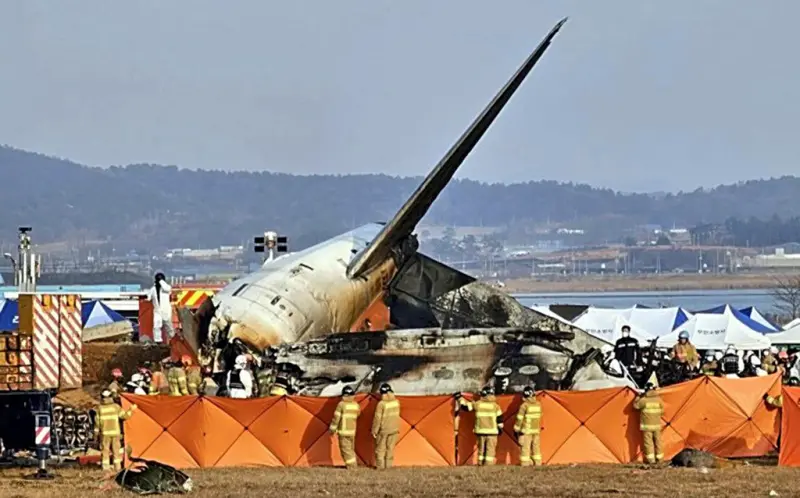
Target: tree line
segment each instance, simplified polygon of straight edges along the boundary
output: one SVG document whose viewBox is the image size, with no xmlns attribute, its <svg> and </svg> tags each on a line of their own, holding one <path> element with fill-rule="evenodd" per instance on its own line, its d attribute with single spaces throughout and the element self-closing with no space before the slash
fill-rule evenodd
<svg viewBox="0 0 800 498">
<path fill-rule="evenodd" d="M 177 247 L 214 247 L 232 244 L 246 244 L 255 235 L 271 228 L 289 236 L 292 249 L 304 247 L 365 223 L 388 219 L 420 183 L 421 178 L 403 178 L 380 174 L 360 175 L 297 175 L 263 172 L 198 171 L 144 164 L 94 169 L 61 159 L 0 146 L 0 169 L 5 175 L 0 187 L 5 209 L 0 210 L 0 241 L 13 242 L 18 225 L 33 225 L 36 242 L 65 241 L 77 244 L 92 240 L 113 241 L 115 247 L 144 250 Z M 437 200 L 424 221 L 429 224 L 465 226 L 472 225 L 522 227 L 545 222 L 595 230 L 605 226 L 610 232 L 637 224 L 690 225 L 707 222 L 724 223 L 738 245 L 759 245 L 800 240 L 800 195 L 800 177 L 783 177 L 665 195 L 625 194 L 582 184 L 546 181 L 511 184 L 489 184 L 468 180 L 454 180 Z M 785 217 L 778 224 L 775 214 Z"/>
</svg>

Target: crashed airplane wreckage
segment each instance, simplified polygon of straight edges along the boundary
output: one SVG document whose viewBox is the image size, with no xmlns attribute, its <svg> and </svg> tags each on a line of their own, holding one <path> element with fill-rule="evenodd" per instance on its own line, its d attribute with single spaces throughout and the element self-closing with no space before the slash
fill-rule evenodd
<svg viewBox="0 0 800 498">
<path fill-rule="evenodd" d="M 337 395 L 343 383 L 365 392 L 374 391 L 381 382 L 391 382 L 397 394 L 446 394 L 476 390 L 488 383 L 495 383 L 500 392 L 517 392 L 532 381 L 541 389 L 585 389 L 633 384 L 626 379 L 614 377 L 602 369 L 599 349 L 605 343 L 564 322 L 560 322 L 525 307 L 506 294 L 418 252 L 418 242 L 413 233 L 420 220 L 548 47 L 567 19 L 556 25 L 388 223 L 367 225 L 299 252 L 287 254 L 266 262 L 259 270 L 233 282 L 199 308 L 196 317 L 182 313 L 184 336 L 203 364 L 212 364 L 221 381 L 239 353 L 249 352 L 278 380 L 289 384 L 290 392 L 311 395 Z M 383 324 L 373 327 L 371 316 L 384 316 Z"/>
</svg>

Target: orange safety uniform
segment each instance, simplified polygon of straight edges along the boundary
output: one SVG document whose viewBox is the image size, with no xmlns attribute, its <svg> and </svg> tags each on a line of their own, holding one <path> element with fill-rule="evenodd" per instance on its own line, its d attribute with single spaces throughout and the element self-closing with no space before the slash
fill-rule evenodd
<svg viewBox="0 0 800 498">
<path fill-rule="evenodd" d="M 355 451 L 355 442 L 357 419 L 360 413 L 360 406 L 355 401 L 353 396 L 343 396 L 336 408 L 333 418 L 329 426 L 329 431 L 338 436 L 341 456 L 347 468 L 355 468 L 357 465 L 357 457 Z"/>
<path fill-rule="evenodd" d="M 375 411 L 372 428 L 372 435 L 375 440 L 375 451 L 376 467 L 380 469 L 385 468 L 392 468 L 393 462 L 394 450 L 398 439 L 400 427 L 400 403 L 396 398 L 393 393 L 390 392 L 382 395 Z"/>
<path fill-rule="evenodd" d="M 660 462 L 664 458 L 661 436 L 661 419 L 664 409 L 664 404 L 658 395 L 655 390 L 649 390 L 642 396 L 637 397 L 634 402 L 633 407 L 640 412 L 640 428 L 643 438 L 644 457 L 650 463 Z"/>
<path fill-rule="evenodd" d="M 694 368 L 698 367 L 700 362 L 700 358 L 694 345 L 687 341 L 686 345 L 679 342 L 674 345 L 671 356 L 678 359 L 680 361 L 688 364 Z"/>
<path fill-rule="evenodd" d="M 541 465 L 542 461 L 540 445 L 540 434 L 542 410 L 539 402 L 533 395 L 523 401 L 518 410 L 514 427 L 514 432 L 519 434 L 518 441 L 521 447 L 520 454 L 520 464 L 523 466 L 529 466 L 533 462 L 536 466 Z"/>
<path fill-rule="evenodd" d="M 502 411 L 500 407 L 497 403 L 494 395 L 488 395 L 473 402 L 459 399 L 460 405 L 470 411 L 475 411 L 475 418 L 474 433 L 477 439 L 478 453 L 478 465 L 494 465 L 496 458 L 495 459 L 498 437 L 503 427 L 502 416 Z"/>
<path fill-rule="evenodd" d="M 114 466 L 114 470 L 121 470 L 123 454 L 121 442 L 121 427 L 120 420 L 126 420 L 131 417 L 137 405 L 133 405 L 130 410 L 124 410 L 110 398 L 104 398 L 101 405 L 97 408 L 95 423 L 95 434 L 101 436 L 101 458 L 103 470 L 111 470 L 111 465 L 110 458 L 113 453 Z"/>
</svg>

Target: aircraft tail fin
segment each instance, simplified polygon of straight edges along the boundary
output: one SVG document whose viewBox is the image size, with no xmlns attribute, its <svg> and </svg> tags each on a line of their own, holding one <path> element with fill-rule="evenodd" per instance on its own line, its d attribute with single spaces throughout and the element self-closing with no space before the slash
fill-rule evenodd
<svg viewBox="0 0 800 498">
<path fill-rule="evenodd" d="M 548 48 L 552 40 L 568 19 L 565 18 L 555 25 L 483 111 L 450 149 L 396 214 L 382 229 L 369 246 L 358 254 L 348 265 L 347 274 L 349 278 L 355 278 L 369 271 L 390 256 L 392 248 L 412 233 L 431 205 L 452 178 L 457 170 Z"/>
</svg>

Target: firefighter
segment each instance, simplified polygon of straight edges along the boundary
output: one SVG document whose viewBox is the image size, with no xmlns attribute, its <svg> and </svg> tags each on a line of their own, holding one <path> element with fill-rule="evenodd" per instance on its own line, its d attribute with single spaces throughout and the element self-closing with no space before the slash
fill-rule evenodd
<svg viewBox="0 0 800 498">
<path fill-rule="evenodd" d="M 474 402 L 468 402 L 458 395 L 457 399 L 462 409 L 475 412 L 474 434 L 476 435 L 478 448 L 478 465 L 494 465 L 497 441 L 503 427 L 502 410 L 496 402 L 493 388 L 488 386 L 481 390 L 479 399 Z"/>
<path fill-rule="evenodd" d="M 396 398 L 389 384 L 383 383 L 379 389 L 381 399 L 377 405 L 374 416 L 372 428 L 372 435 L 375 440 L 375 453 L 376 465 L 377 469 L 391 468 L 393 464 L 393 459 L 395 447 L 398 438 L 400 425 L 400 403 Z"/>
<path fill-rule="evenodd" d="M 639 396 L 634 401 L 633 408 L 640 411 L 640 430 L 642 430 L 644 455 L 648 463 L 657 463 L 662 461 L 664 456 L 661 438 L 661 418 L 663 414 L 664 406 L 662 401 L 655 390 L 652 384 L 648 383 L 645 387 L 644 394 Z"/>
<path fill-rule="evenodd" d="M 764 395 L 764 399 L 767 405 L 774 408 L 782 408 L 783 404 L 783 399 L 782 394 L 777 395 L 779 396 L 774 397 L 770 396 L 768 393 Z"/>
<path fill-rule="evenodd" d="M 342 391 L 342 398 L 337 406 L 333 417 L 329 426 L 330 433 L 338 436 L 341 456 L 347 468 L 350 469 L 357 467 L 357 459 L 355 451 L 355 438 L 356 434 L 357 418 L 360 413 L 360 408 L 358 404 L 354 399 L 355 392 L 351 386 L 345 386 Z"/>
<path fill-rule="evenodd" d="M 216 396 L 219 391 L 219 387 L 213 378 L 213 371 L 210 365 L 203 368 L 203 378 L 201 384 L 200 391 L 202 395 L 207 396 Z"/>
<path fill-rule="evenodd" d="M 701 374 L 708 376 L 715 376 L 717 372 L 719 367 L 717 362 L 712 351 L 708 351 L 705 356 L 705 360 L 701 368 Z"/>
<path fill-rule="evenodd" d="M 112 382 L 108 385 L 106 389 L 112 393 L 112 398 L 116 404 L 120 402 L 120 394 L 123 390 L 123 374 L 120 368 L 114 368 L 111 373 L 112 378 Z"/>
<path fill-rule="evenodd" d="M 282 376 L 278 376 L 275 381 L 270 388 L 268 394 L 270 396 L 283 396 L 288 395 L 288 390 L 289 384 L 287 379 Z"/>
<path fill-rule="evenodd" d="M 170 359 L 166 358 L 159 363 L 155 364 L 152 371 L 149 387 L 149 394 L 152 395 L 169 394 L 169 384 L 164 372 L 164 370 L 171 368 Z"/>
<path fill-rule="evenodd" d="M 262 368 L 258 369 L 256 373 L 256 384 L 258 392 L 258 397 L 266 397 L 270 395 L 271 389 L 273 382 L 273 372 L 271 368 L 266 368 L 267 363 L 263 357 L 261 362 Z"/>
<path fill-rule="evenodd" d="M 150 361 L 146 361 L 142 366 L 138 368 L 138 372 L 142 375 L 146 384 L 150 385 L 152 378 L 152 364 Z"/>
<path fill-rule="evenodd" d="M 778 361 L 777 357 L 779 353 L 778 347 L 772 346 L 768 351 L 764 351 L 762 359 L 760 363 L 760 367 L 768 374 L 772 374 L 776 372 L 778 367 Z"/>
<path fill-rule="evenodd" d="M 167 374 L 167 378 L 169 386 L 170 396 L 179 396 L 188 395 L 186 373 L 180 360 L 173 363 Z"/>
<path fill-rule="evenodd" d="M 740 368 L 739 359 L 734 348 L 730 346 L 720 360 L 720 371 L 723 376 L 728 377 L 738 377 L 738 374 L 744 369 Z"/>
<path fill-rule="evenodd" d="M 112 391 L 106 390 L 101 393 L 101 404 L 98 408 L 96 413 L 95 428 L 95 435 L 101 435 L 101 449 L 102 467 L 104 471 L 111 471 L 111 457 L 113 454 L 113 468 L 117 471 L 121 470 L 122 464 L 123 451 L 121 441 L 121 426 L 120 422 L 129 419 L 134 411 L 137 409 L 137 405 L 133 404 L 129 410 L 123 410 L 120 405 L 114 402 Z"/>
<path fill-rule="evenodd" d="M 530 466 L 532 462 L 536 466 L 542 465 L 542 460 L 540 446 L 540 431 L 542 410 L 540 404 L 536 398 L 536 394 L 534 388 L 529 386 L 523 390 L 523 401 L 518 410 L 514 427 L 514 432 L 521 448 L 520 455 L 520 466 Z"/>
<path fill-rule="evenodd" d="M 200 386 L 202 382 L 202 377 L 201 370 L 199 365 L 194 365 L 190 356 L 188 355 L 183 355 L 181 359 L 182 364 L 186 367 L 186 385 L 188 394 L 193 395 L 198 395 Z"/>
<path fill-rule="evenodd" d="M 699 366 L 700 358 L 694 345 L 689 340 L 689 334 L 686 330 L 679 332 L 679 340 L 673 347 L 670 356 L 676 359 L 681 363 L 687 364 L 692 369 L 697 369 Z"/>
</svg>

